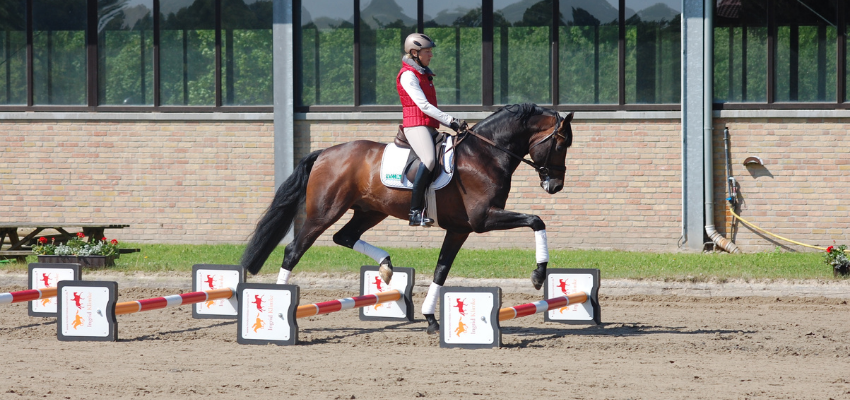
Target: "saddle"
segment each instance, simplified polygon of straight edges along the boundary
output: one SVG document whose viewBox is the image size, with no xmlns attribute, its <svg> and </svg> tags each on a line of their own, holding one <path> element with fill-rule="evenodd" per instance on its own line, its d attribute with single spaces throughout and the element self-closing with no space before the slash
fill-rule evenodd
<svg viewBox="0 0 850 400">
<path fill-rule="evenodd" d="M 420 160 L 419 156 L 415 154 L 415 150 L 413 150 L 406 138 L 403 131 L 403 125 L 400 125 L 396 136 L 393 143 L 400 148 L 411 150 L 403 170 L 403 173 L 409 181 L 413 181 L 421 163 L 416 162 Z M 434 170 L 431 175 L 430 179 L 432 183 L 439 177 L 438 168 L 448 173 L 454 168 L 446 169 L 444 163 L 444 155 L 446 151 L 445 144 L 445 139 L 448 134 L 444 132 L 439 132 L 435 135 L 432 135 L 432 139 L 435 143 L 435 156 L 436 162 Z"/>
</svg>

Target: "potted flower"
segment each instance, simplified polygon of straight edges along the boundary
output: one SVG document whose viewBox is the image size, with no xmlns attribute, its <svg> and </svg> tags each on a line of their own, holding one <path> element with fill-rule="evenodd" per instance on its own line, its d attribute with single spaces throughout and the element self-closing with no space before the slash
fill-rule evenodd
<svg viewBox="0 0 850 400">
<path fill-rule="evenodd" d="M 55 242 L 44 237 L 39 238 L 38 243 L 33 246 L 33 252 L 38 255 L 38 261 L 42 263 L 77 263 L 87 267 L 101 267 L 114 266 L 114 260 L 119 256 L 118 243 L 116 239 L 109 240 L 105 238 L 98 240 L 91 238 L 88 242 L 84 241 L 85 235 L 82 233 L 77 233 L 77 237 L 70 239 L 67 243 L 61 244 L 55 244 Z"/>
<path fill-rule="evenodd" d="M 845 245 L 839 245 L 838 247 L 830 246 L 826 249 L 825 262 L 833 267 L 834 276 L 846 276 L 850 275 L 850 260 L 845 253 L 847 246 Z"/>
</svg>

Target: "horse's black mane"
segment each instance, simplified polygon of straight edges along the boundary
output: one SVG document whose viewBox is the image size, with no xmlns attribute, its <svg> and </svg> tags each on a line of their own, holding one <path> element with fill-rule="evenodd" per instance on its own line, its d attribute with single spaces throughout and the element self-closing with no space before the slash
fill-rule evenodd
<svg viewBox="0 0 850 400">
<path fill-rule="evenodd" d="M 520 104 L 507 105 L 500 108 L 492 114 L 477 124 L 476 127 L 486 131 L 491 130 L 491 124 L 503 125 L 507 122 L 515 121 L 519 123 L 523 126 L 526 126 L 530 118 L 534 116 L 549 113 L 547 110 L 532 103 L 524 103 Z"/>
</svg>

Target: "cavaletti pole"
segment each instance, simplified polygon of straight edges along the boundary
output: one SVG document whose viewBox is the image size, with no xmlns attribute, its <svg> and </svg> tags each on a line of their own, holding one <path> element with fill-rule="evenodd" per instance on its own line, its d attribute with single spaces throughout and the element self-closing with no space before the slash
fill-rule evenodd
<svg viewBox="0 0 850 400">
<path fill-rule="evenodd" d="M 504 321 L 536 314 L 576 304 L 580 304 L 586 302 L 590 296 L 584 292 L 580 292 L 563 296 L 542 300 L 535 302 L 511 307 L 501 308 L 499 311 L 499 321 Z"/>
<path fill-rule="evenodd" d="M 24 302 L 56 297 L 57 291 L 57 287 L 46 287 L 48 288 L 26 290 L 6 293 L 0 293 L 0 304 L 4 304 Z"/>
<path fill-rule="evenodd" d="M 299 306 L 296 313 L 296 318 L 301 318 L 344 310 L 369 306 L 389 302 L 400 300 L 402 296 L 401 292 L 397 290 L 391 290 L 383 292 L 328 301 L 319 303 Z"/>
<path fill-rule="evenodd" d="M 235 291 L 230 288 L 219 289 L 181 294 L 134 301 L 124 302 L 116 304 L 115 311 L 115 315 L 120 315 L 152 310 L 175 306 L 199 303 L 221 299 L 229 299 L 235 295 Z"/>
</svg>

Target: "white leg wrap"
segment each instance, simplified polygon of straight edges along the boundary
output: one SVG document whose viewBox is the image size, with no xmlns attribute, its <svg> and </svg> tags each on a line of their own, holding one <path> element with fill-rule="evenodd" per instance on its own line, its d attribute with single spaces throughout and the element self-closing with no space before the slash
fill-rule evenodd
<svg viewBox="0 0 850 400">
<path fill-rule="evenodd" d="M 422 313 L 427 315 L 428 314 L 435 314 L 435 311 L 440 287 L 442 286 L 432 282 L 429 289 L 422 306 Z"/>
<path fill-rule="evenodd" d="M 291 273 L 292 272 L 281 267 L 277 280 L 276 284 L 288 284 Z"/>
<path fill-rule="evenodd" d="M 549 257 L 547 239 L 547 234 L 545 230 L 541 230 L 539 231 L 535 231 L 536 247 L 536 262 L 538 263 L 549 262 Z"/>
<path fill-rule="evenodd" d="M 370 257 L 375 260 L 380 265 L 389 255 L 387 252 L 368 243 L 359 239 L 353 246 L 353 250 Z"/>
</svg>

